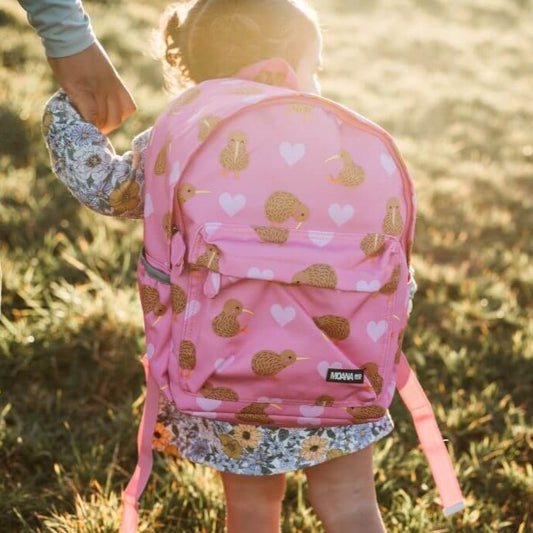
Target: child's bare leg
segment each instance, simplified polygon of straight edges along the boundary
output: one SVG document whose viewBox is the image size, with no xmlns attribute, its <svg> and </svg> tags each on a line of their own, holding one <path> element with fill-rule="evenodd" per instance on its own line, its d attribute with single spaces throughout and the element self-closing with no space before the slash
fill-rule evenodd
<svg viewBox="0 0 533 533">
<path fill-rule="evenodd" d="M 377 503 L 374 483 L 372 446 L 368 446 L 361 451 L 343 456 L 309 468 L 305 470 L 308 482 L 308 493 L 312 506 L 322 522 L 327 533 L 384 533 L 385 530 Z"/>
<path fill-rule="evenodd" d="M 250 476 L 221 472 L 226 499 L 226 517 L 228 533 L 278 533 L 280 529 L 280 522 L 282 503 L 285 491 L 285 474 L 262 476 Z"/>
</svg>

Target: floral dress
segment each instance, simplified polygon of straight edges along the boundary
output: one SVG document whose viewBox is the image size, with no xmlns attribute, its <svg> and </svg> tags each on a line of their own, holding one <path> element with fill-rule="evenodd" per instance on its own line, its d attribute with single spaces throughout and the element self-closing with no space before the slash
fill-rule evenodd
<svg viewBox="0 0 533 533">
<path fill-rule="evenodd" d="M 250 475 L 265 475 L 282 473 L 316 465 L 328 460 L 363 449 L 391 432 L 394 426 L 389 412 L 380 420 L 361 424 L 332 427 L 280 428 L 229 423 L 183 414 L 161 394 L 158 419 L 153 438 L 153 447 L 169 456 L 182 456 L 194 462 L 209 466 L 221 471 Z M 106 215 L 141 219 L 143 215 L 144 160 L 150 133 L 149 129 L 135 137 L 132 143 L 132 150 L 121 156 L 116 155 L 110 142 L 97 128 L 83 120 L 72 106 L 65 94 L 60 91 L 53 96 L 47 104 L 43 118 L 43 132 L 50 154 L 54 172 L 78 200 L 96 212 Z M 411 300 L 416 290 L 416 283 L 412 274 L 410 290 Z"/>
</svg>

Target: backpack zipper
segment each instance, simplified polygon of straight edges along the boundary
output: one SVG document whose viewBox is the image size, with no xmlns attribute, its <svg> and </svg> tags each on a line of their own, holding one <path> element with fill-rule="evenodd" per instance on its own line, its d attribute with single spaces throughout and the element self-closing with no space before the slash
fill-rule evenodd
<svg viewBox="0 0 533 533">
<path fill-rule="evenodd" d="M 392 154 L 394 160 L 400 173 L 407 210 L 406 216 L 407 222 L 403 240 L 406 258 L 408 254 L 409 240 L 413 225 L 413 189 L 411 180 L 402 157 L 390 134 L 378 125 L 353 116 L 354 112 L 342 105 L 320 96 L 316 95 L 291 91 L 289 94 L 267 97 L 262 101 L 244 106 L 221 120 L 214 127 L 210 136 L 232 119 L 250 110 L 258 109 L 279 103 L 290 103 L 313 100 L 317 101 L 322 109 L 326 109 L 355 127 L 368 132 L 378 137 L 386 146 Z M 206 145 L 208 138 L 192 152 L 186 160 L 178 179 L 172 190 L 176 190 L 189 167 Z M 183 231 L 185 226 L 181 210 L 174 199 L 171 209 L 171 220 L 177 211 L 178 227 Z M 169 264 L 171 264 L 171 252 L 169 248 Z"/>
</svg>

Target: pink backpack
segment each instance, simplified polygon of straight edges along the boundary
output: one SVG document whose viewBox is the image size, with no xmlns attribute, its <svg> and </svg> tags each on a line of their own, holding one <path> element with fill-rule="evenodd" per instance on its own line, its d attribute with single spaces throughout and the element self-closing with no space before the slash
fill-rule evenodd
<svg viewBox="0 0 533 533">
<path fill-rule="evenodd" d="M 154 126 L 145 163 L 145 238 L 137 275 L 147 338 L 146 364 L 148 396 L 140 432 L 140 466 L 124 495 L 126 512 L 122 531 L 134 530 L 136 502 L 149 474 L 151 434 L 157 412 L 157 396 L 159 390 L 184 413 L 232 422 L 291 427 L 362 423 L 383 417 L 391 403 L 397 383 L 412 413 L 423 444 L 429 445 L 430 460 L 448 515 L 463 507 L 461 494 L 429 404 L 400 350 L 408 316 L 409 255 L 414 233 L 415 209 L 413 187 L 404 164 L 390 136 L 375 124 L 331 101 L 297 91 L 293 72 L 283 60 L 269 60 L 244 69 L 236 78 L 207 81 L 188 90 L 170 104 Z"/>
</svg>

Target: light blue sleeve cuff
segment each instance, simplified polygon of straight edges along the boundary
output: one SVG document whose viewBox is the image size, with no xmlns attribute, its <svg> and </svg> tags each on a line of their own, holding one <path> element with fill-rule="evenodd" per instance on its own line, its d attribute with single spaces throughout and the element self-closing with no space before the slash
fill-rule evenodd
<svg viewBox="0 0 533 533">
<path fill-rule="evenodd" d="M 48 57 L 57 58 L 73 55 L 84 50 L 94 43 L 96 39 L 88 17 L 83 8 L 81 0 L 19 0 L 20 5 L 27 11 L 29 23 L 33 26 L 41 38 Z"/>
</svg>

